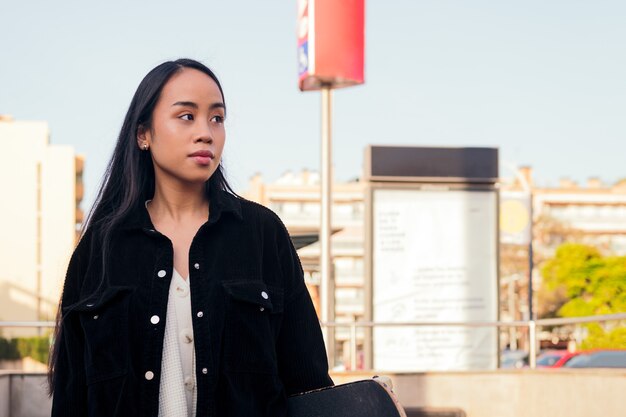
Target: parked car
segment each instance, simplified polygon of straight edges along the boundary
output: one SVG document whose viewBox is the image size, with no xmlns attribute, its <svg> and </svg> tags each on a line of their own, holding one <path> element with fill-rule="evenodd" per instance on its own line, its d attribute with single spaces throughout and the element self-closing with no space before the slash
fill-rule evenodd
<svg viewBox="0 0 626 417">
<path fill-rule="evenodd" d="M 560 359 L 569 354 L 568 350 L 546 350 L 539 355 L 536 360 L 536 367 L 541 368 L 554 367 L 555 365 Z"/>
<path fill-rule="evenodd" d="M 567 352 L 550 367 L 553 368 L 559 368 L 563 367 L 571 360 L 582 353 L 584 353 L 584 351 L 577 351 L 573 352 Z"/>
<path fill-rule="evenodd" d="M 597 350 L 579 353 L 578 355 L 572 358 L 566 363 L 563 366 L 567 368 L 626 368 L 626 349 L 620 350 Z"/>
<path fill-rule="evenodd" d="M 528 365 L 528 354 L 526 351 L 518 350 L 505 350 L 501 352 L 500 365 L 501 368 L 505 368 L 512 369 L 510 368 L 518 369 L 522 368 Z"/>
</svg>

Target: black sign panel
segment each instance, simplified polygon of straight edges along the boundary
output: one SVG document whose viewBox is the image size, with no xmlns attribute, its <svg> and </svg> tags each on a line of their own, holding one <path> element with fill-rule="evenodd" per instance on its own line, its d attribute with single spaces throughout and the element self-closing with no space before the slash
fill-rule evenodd
<svg viewBox="0 0 626 417">
<path fill-rule="evenodd" d="M 464 182 L 495 183 L 498 178 L 498 148 L 457 148 L 384 146 L 370 145 L 366 151 L 366 166 L 365 179 L 372 181 L 405 181 Z"/>
</svg>

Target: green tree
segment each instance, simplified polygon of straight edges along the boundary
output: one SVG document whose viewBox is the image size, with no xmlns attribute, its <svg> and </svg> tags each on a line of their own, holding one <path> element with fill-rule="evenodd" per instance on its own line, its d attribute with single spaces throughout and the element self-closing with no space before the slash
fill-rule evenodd
<svg viewBox="0 0 626 417">
<path fill-rule="evenodd" d="M 50 336 L 42 336 L 40 337 L 20 338 L 6 339 L 0 337 L 0 360 L 15 360 L 27 357 L 30 357 L 42 363 L 47 363 L 50 346 Z"/>
<path fill-rule="evenodd" d="M 621 313 L 626 312 L 626 257 L 603 257 L 596 248 L 582 244 L 566 243 L 558 248 L 554 257 L 546 262 L 542 268 L 544 291 L 555 292 L 560 292 L 565 295 L 564 302 L 557 310 L 557 315 L 563 317 L 574 317 Z M 582 348 L 626 348 L 626 330 L 623 322 L 608 322 L 604 323 L 586 325 L 589 334 L 583 344 Z"/>
</svg>

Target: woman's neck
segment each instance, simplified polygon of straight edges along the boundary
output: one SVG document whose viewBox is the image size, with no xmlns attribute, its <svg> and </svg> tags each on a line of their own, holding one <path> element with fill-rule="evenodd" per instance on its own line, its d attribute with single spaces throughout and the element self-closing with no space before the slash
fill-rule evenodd
<svg viewBox="0 0 626 417">
<path fill-rule="evenodd" d="M 204 184 L 192 187 L 186 187 L 176 186 L 169 184 L 156 184 L 154 197 L 147 206 L 150 215 L 153 220 L 158 222 L 165 221 L 177 223 L 200 217 L 206 219 L 209 205 L 205 192 Z"/>
</svg>

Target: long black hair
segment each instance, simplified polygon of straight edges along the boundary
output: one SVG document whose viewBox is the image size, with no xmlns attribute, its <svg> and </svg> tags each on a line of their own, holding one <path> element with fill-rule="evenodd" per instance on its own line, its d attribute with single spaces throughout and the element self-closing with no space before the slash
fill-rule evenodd
<svg viewBox="0 0 626 417">
<path fill-rule="evenodd" d="M 149 152 L 141 151 L 137 143 L 137 134 L 140 129 L 151 130 L 153 111 L 160 97 L 163 88 L 172 76 L 186 68 L 198 70 L 209 76 L 217 84 L 225 104 L 224 93 L 217 77 L 206 65 L 191 59 L 179 59 L 162 63 L 153 69 L 143 78 L 134 95 L 127 112 L 112 155 L 107 167 L 95 201 L 83 225 L 81 235 L 91 232 L 92 238 L 90 243 L 92 255 L 97 253 L 102 262 L 102 275 L 100 285 L 106 281 L 106 263 L 114 231 L 131 213 L 147 200 L 153 197 L 155 189 L 155 174 L 152 160 Z M 61 306 L 59 306 L 53 347 L 50 354 L 48 379 L 50 396 L 54 391 L 53 375 L 59 352 L 62 319 Z M 205 184 L 205 192 L 208 198 L 209 190 L 223 190 L 236 195 L 226 180 L 222 162 Z"/>
</svg>

